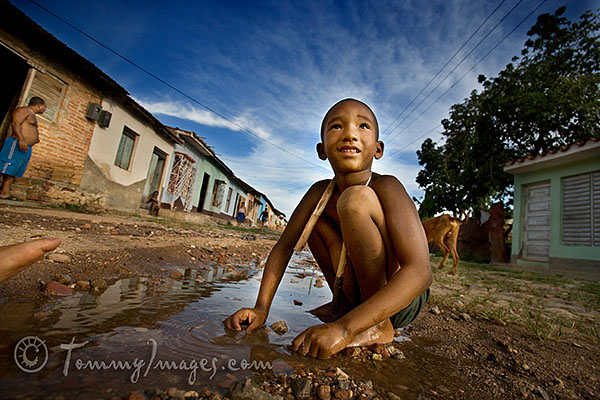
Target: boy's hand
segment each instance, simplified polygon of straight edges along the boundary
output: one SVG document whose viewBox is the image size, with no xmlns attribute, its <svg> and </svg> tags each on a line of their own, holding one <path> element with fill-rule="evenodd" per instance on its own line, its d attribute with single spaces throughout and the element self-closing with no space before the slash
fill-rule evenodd
<svg viewBox="0 0 600 400">
<path fill-rule="evenodd" d="M 245 322 L 250 325 L 246 328 L 246 332 L 250 333 L 263 324 L 264 324 L 267 318 L 267 312 L 254 308 L 242 308 L 224 320 L 225 328 L 237 331 L 241 331 L 243 327 L 239 324 Z"/>
<path fill-rule="evenodd" d="M 325 359 L 330 357 L 347 347 L 352 342 L 353 338 L 347 330 L 339 322 L 332 322 L 311 327 L 306 330 L 296 337 L 292 343 L 292 350 L 297 352 L 301 355 L 309 355 L 321 359 Z"/>
</svg>

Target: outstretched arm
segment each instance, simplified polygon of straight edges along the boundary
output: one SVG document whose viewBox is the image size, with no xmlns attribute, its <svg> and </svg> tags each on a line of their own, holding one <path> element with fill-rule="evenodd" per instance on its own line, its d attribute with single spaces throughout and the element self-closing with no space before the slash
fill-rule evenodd
<svg viewBox="0 0 600 400">
<path fill-rule="evenodd" d="M 229 316 L 224 322 L 226 328 L 240 331 L 242 328 L 240 324 L 245 322 L 249 325 L 247 329 L 248 333 L 252 332 L 266 321 L 274 297 L 296 244 L 313 210 L 327 185 L 328 181 L 322 181 L 314 184 L 305 195 L 293 213 L 282 235 L 270 253 L 265 266 L 257 300 L 254 308 L 244 308 Z"/>
</svg>

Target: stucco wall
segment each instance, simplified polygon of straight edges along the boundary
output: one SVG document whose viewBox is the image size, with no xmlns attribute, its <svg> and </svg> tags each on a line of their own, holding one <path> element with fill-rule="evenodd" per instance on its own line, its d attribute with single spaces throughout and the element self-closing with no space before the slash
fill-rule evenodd
<svg viewBox="0 0 600 400">
<path fill-rule="evenodd" d="M 551 227 L 550 236 L 550 264 L 560 264 L 562 260 L 572 259 L 596 261 L 600 268 L 600 247 L 595 246 L 567 246 L 562 244 L 561 231 L 562 205 L 561 178 L 600 170 L 600 159 L 593 158 L 587 160 L 571 163 L 561 166 L 523 174 L 515 175 L 514 211 L 513 216 L 514 220 L 511 259 L 516 261 L 523 248 L 523 233 L 525 198 L 525 192 L 524 187 L 530 184 L 550 181 L 551 199 L 550 222 Z"/>
</svg>

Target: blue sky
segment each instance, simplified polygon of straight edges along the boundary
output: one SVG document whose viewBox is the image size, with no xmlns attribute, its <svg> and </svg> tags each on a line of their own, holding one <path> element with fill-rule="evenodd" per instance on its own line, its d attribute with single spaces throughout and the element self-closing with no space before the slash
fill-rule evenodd
<svg viewBox="0 0 600 400">
<path fill-rule="evenodd" d="M 333 176 L 328 163 L 318 159 L 315 151 L 321 118 L 331 105 L 341 98 L 355 97 L 371 105 L 379 120 L 381 137 L 386 146 L 383 158 L 374 162 L 373 171 L 398 176 L 412 197 L 420 198 L 424 195 L 414 180 L 419 170 L 416 151 L 427 137 L 440 140 L 440 121 L 447 117 L 451 105 L 462 101 L 474 89 L 480 90 L 477 75 L 495 76 L 523 47 L 527 31 L 540 13 L 553 12 L 561 5 L 567 5 L 566 17 L 574 21 L 586 10 L 600 7 L 600 1 L 570 1 L 548 0 L 503 42 L 497 44 L 540 4 L 540 0 L 473 1 L 469 0 L 395 1 L 172 1 L 150 1 L 138 2 L 118 0 L 93 1 L 39 0 L 35 1 L 113 50 L 156 75 L 189 97 L 169 88 L 70 27 L 29 0 L 12 0 L 13 4 L 52 34 L 95 64 L 120 84 L 164 124 L 198 132 L 239 177 L 268 196 L 277 208 L 289 216 L 304 193 L 314 181 Z M 491 17 L 421 94 L 417 96 L 479 26 L 498 7 Z M 225 119 L 205 109 L 202 104 L 222 115 Z M 477 62 L 495 46 L 494 50 L 476 66 Z"/>
</svg>

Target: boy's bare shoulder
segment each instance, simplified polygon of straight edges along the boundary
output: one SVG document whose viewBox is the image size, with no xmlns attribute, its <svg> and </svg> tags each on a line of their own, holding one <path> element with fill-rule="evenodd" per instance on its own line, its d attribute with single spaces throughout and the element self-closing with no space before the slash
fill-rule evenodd
<svg viewBox="0 0 600 400">
<path fill-rule="evenodd" d="M 404 185 L 395 176 L 391 175 L 383 175 L 374 173 L 372 179 L 370 186 L 375 190 L 381 189 L 383 190 L 387 189 L 396 190 L 400 189 L 404 190 Z"/>
</svg>

